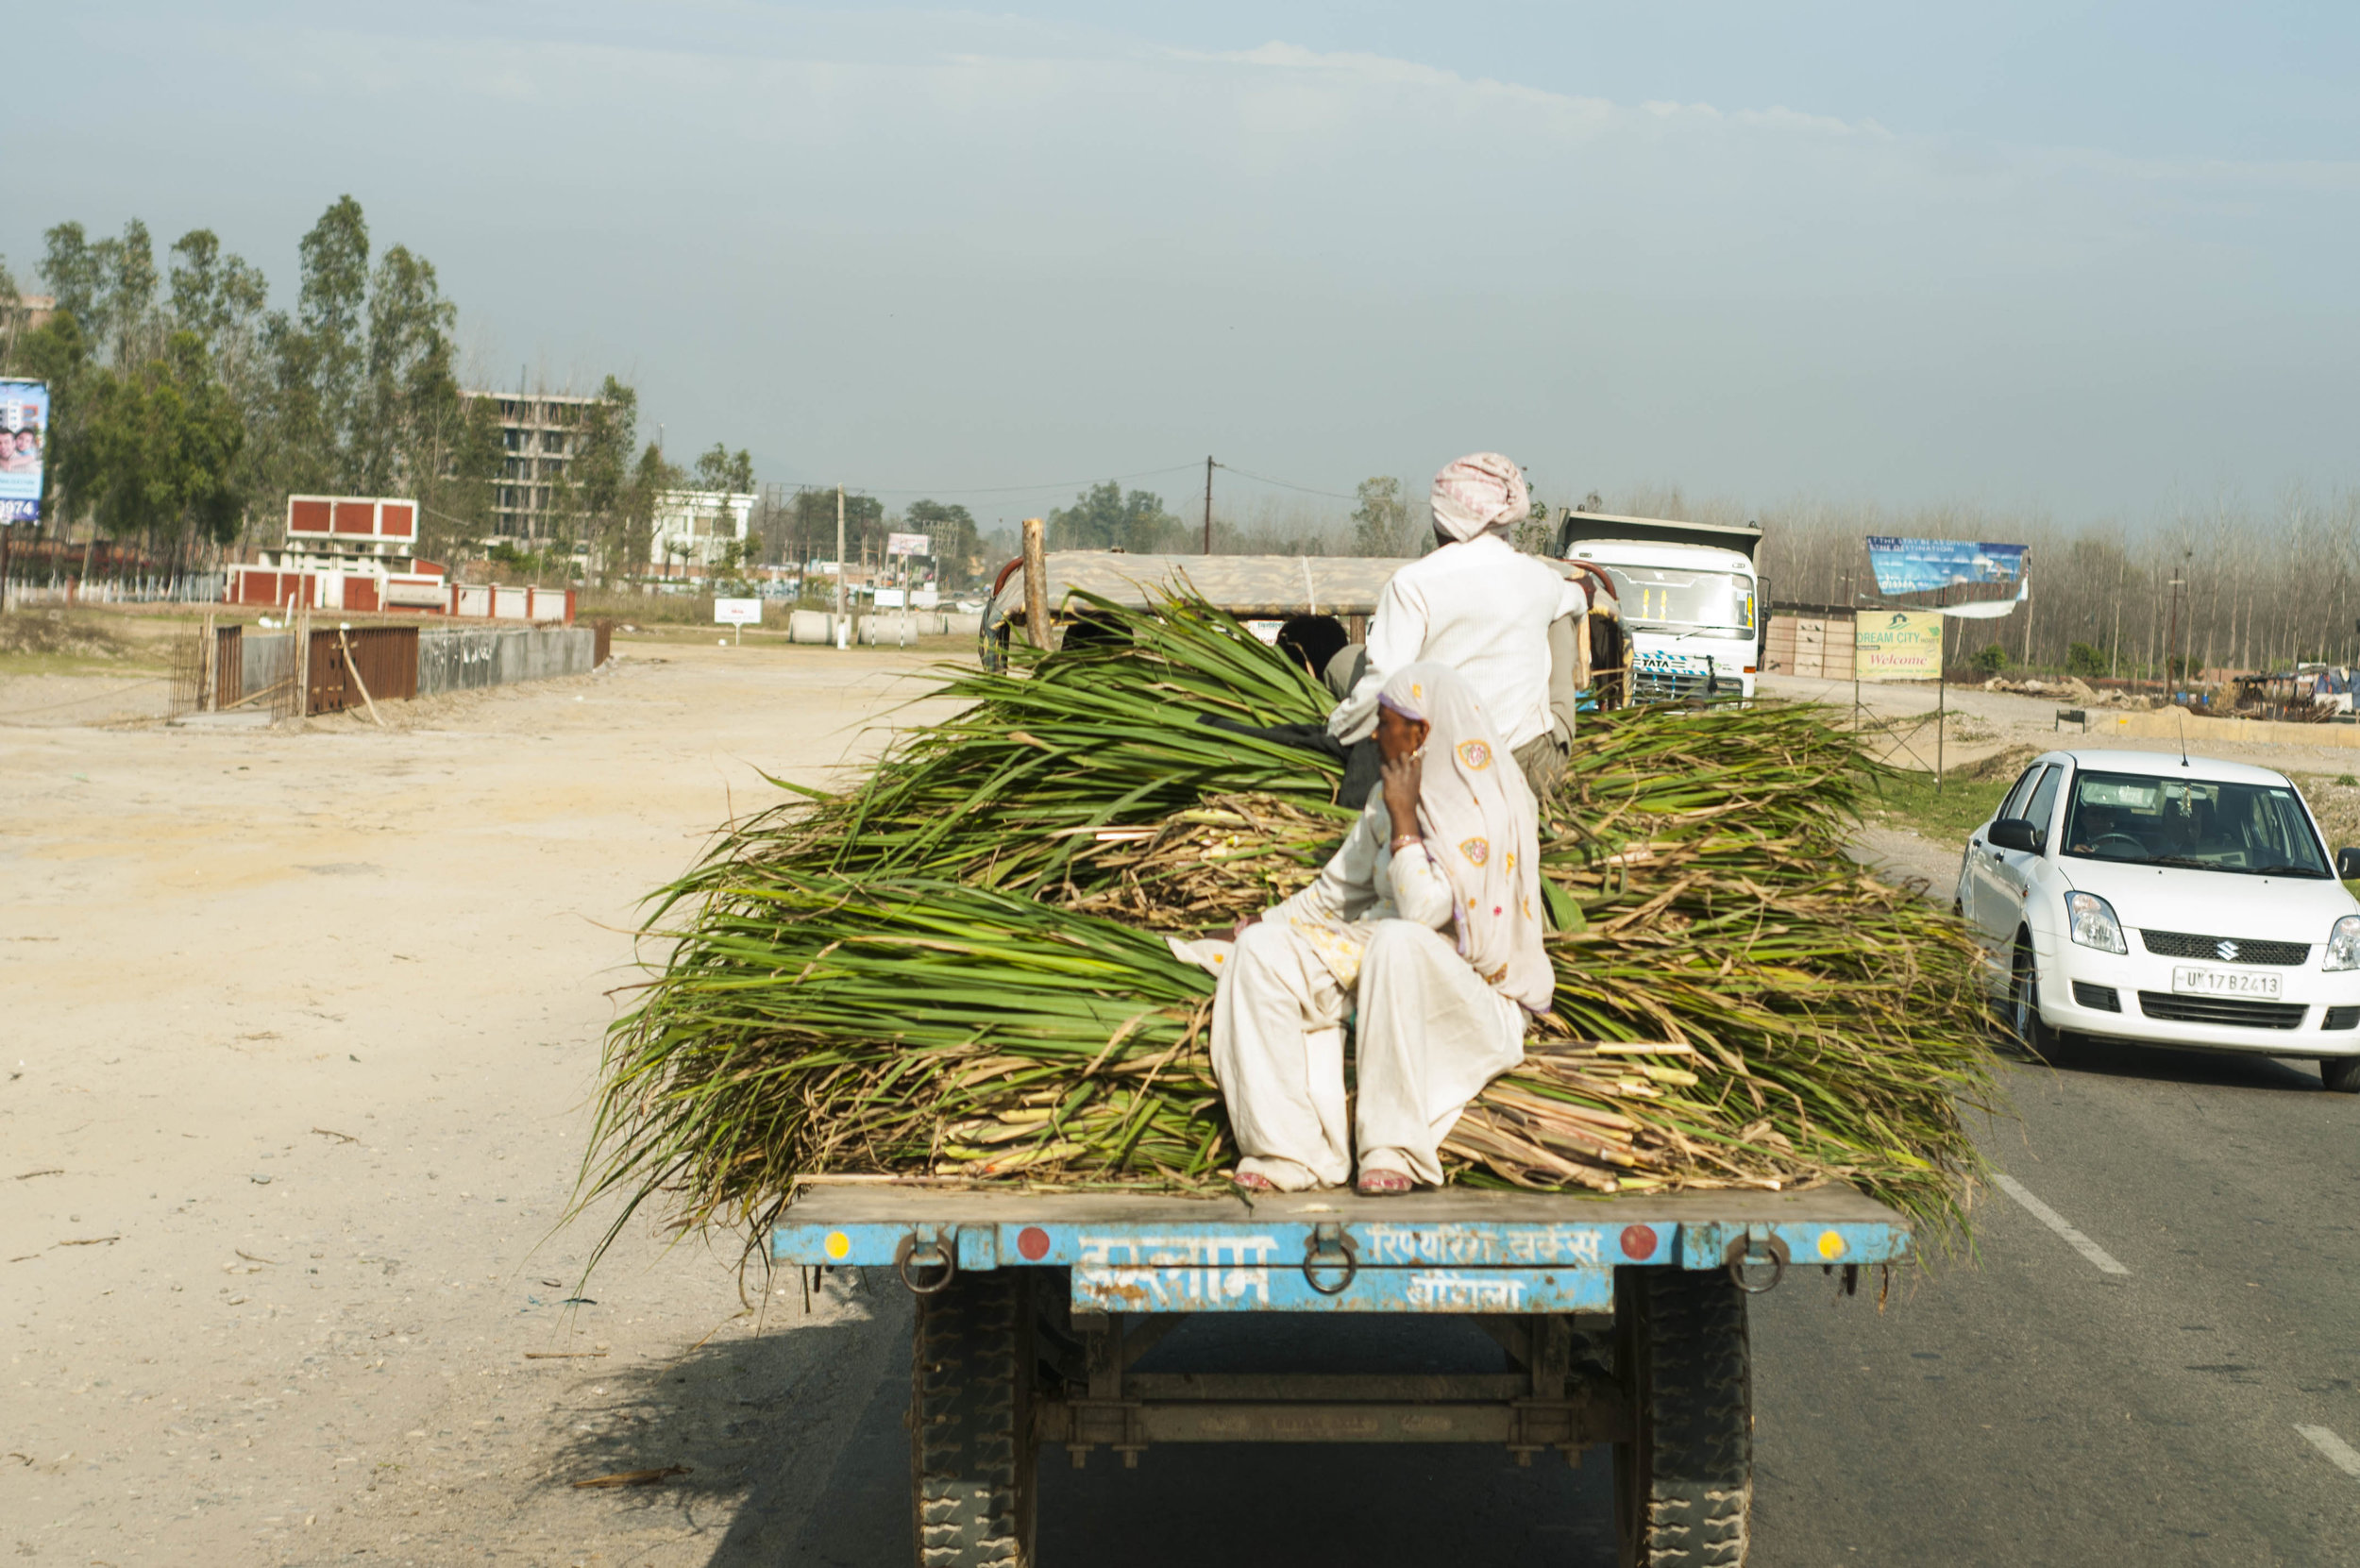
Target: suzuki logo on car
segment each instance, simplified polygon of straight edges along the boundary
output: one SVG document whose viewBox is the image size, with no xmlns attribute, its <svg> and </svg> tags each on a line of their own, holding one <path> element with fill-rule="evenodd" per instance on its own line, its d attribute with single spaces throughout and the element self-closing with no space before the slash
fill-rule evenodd
<svg viewBox="0 0 2360 1568">
<path fill-rule="evenodd" d="M 2234 962 L 2236 958 L 2240 948 L 2236 940 L 2223 939 L 2217 943 L 2216 951 L 2218 957 L 2225 962 Z"/>
</svg>

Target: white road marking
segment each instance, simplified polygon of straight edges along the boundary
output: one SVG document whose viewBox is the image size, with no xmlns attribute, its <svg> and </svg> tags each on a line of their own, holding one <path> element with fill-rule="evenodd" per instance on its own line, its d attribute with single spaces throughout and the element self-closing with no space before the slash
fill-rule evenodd
<svg viewBox="0 0 2360 1568">
<path fill-rule="evenodd" d="M 2103 1273 L 2128 1276 L 2130 1271 L 2013 1177 L 2004 1173 L 1995 1173 L 1995 1182 L 2030 1213 L 2057 1234 Z"/>
<path fill-rule="evenodd" d="M 2338 1468 L 2354 1478 L 2360 1478 L 2360 1452 L 2346 1442 L 2331 1429 L 2323 1426 L 2297 1424 L 2295 1429 Z"/>
</svg>

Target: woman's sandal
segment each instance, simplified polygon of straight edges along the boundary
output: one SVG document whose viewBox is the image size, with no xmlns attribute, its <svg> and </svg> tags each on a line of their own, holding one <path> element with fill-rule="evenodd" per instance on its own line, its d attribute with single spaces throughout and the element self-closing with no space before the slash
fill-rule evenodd
<svg viewBox="0 0 2360 1568">
<path fill-rule="evenodd" d="M 1362 1170 L 1356 1182 L 1356 1190 L 1359 1195 L 1373 1197 L 1402 1195 L 1411 1191 L 1413 1184 L 1409 1176 L 1402 1172 L 1381 1169 Z"/>
</svg>

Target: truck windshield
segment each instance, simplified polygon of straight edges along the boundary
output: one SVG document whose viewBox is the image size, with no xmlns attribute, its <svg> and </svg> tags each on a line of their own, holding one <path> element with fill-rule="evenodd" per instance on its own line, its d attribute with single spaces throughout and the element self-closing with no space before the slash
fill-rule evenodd
<svg viewBox="0 0 2360 1568">
<path fill-rule="evenodd" d="M 1626 623 L 1651 628 L 1709 629 L 1751 638 L 1756 625 L 1753 580 L 1742 574 L 1621 565 L 1605 567 L 1616 587 Z"/>
<path fill-rule="evenodd" d="M 2185 780 L 2108 772 L 2081 771 L 2073 784 L 2063 853 L 2074 857 L 2181 867 L 2244 874 L 2327 878 L 2330 873 L 2323 851 L 2293 789 L 2284 785 Z"/>
</svg>

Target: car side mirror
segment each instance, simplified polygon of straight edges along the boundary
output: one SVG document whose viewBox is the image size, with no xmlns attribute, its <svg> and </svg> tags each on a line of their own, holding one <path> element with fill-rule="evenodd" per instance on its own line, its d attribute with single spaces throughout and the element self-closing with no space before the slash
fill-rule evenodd
<svg viewBox="0 0 2360 1568">
<path fill-rule="evenodd" d="M 1989 841 L 1996 847 L 2025 852 L 2039 853 L 2043 848 L 2045 835 L 2028 820 L 2020 818 L 1996 820 L 1989 831 Z"/>
<path fill-rule="evenodd" d="M 2360 848 L 2347 847 L 2338 851 L 2335 858 L 2336 871 L 2339 879 L 2348 881 L 2360 880 Z"/>
</svg>

